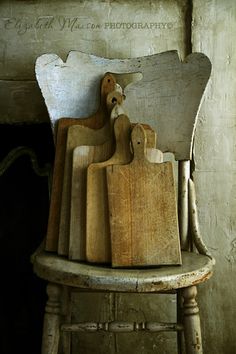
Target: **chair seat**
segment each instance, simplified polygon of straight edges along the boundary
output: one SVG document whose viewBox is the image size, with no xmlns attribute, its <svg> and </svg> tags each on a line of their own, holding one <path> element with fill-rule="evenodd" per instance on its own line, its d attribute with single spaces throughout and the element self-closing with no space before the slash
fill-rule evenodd
<svg viewBox="0 0 236 354">
<path fill-rule="evenodd" d="M 40 277 L 51 282 L 74 287 L 91 291 L 111 291 L 141 293 L 169 291 L 202 283 L 211 277 L 214 260 L 207 256 L 189 252 L 182 252 L 182 258 L 183 264 L 180 266 L 163 266 L 154 268 L 136 269 L 115 269 L 108 266 L 101 266 L 84 263 L 75 262 L 48 252 L 41 252 L 36 254 L 33 261 L 35 273 Z"/>
</svg>

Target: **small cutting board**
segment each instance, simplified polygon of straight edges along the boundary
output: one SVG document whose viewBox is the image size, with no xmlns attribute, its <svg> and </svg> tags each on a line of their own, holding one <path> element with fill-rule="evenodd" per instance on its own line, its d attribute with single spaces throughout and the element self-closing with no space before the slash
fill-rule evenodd
<svg viewBox="0 0 236 354">
<path fill-rule="evenodd" d="M 115 165 L 106 167 L 110 222 L 112 261 L 112 267 L 151 266 L 177 264 L 181 264 L 181 259 L 177 213 L 177 208 L 172 162 L 156 163 L 151 163 L 145 158 L 146 140 L 145 131 L 139 123 L 133 128 L 132 135 L 132 144 L 134 153 L 134 157 L 131 163 L 126 165 Z"/>
<path fill-rule="evenodd" d="M 80 261 L 84 261 L 86 257 L 86 201 L 87 169 L 90 164 L 107 160 L 112 154 L 112 149 L 111 142 L 109 140 L 103 144 L 95 146 L 79 146 L 75 148 L 73 153 L 72 170 L 71 197 L 70 227 L 69 244 L 69 259 Z"/>
</svg>

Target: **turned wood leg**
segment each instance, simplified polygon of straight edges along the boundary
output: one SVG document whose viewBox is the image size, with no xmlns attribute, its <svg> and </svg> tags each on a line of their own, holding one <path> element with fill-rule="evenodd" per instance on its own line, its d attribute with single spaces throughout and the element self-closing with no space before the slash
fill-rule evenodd
<svg viewBox="0 0 236 354">
<path fill-rule="evenodd" d="M 69 287 L 65 286 L 63 288 L 63 299 L 61 309 L 62 310 L 61 312 L 65 321 L 65 323 L 71 323 L 71 293 Z M 61 331 L 61 341 L 60 341 L 62 349 L 62 353 L 65 354 L 70 354 L 71 352 L 71 343 L 72 333 L 69 331 Z"/>
<path fill-rule="evenodd" d="M 177 323 L 183 323 L 183 300 L 181 291 L 178 291 L 177 294 Z M 177 331 L 177 338 L 178 350 L 178 354 L 186 354 L 185 351 L 185 346 L 184 335 L 183 331 Z"/>
<path fill-rule="evenodd" d="M 59 341 L 60 319 L 60 314 L 61 306 L 60 301 L 61 287 L 53 283 L 49 283 L 47 287 L 48 300 L 45 309 L 42 345 L 42 349 L 41 354 L 57 354 L 59 347 Z"/>
<path fill-rule="evenodd" d="M 203 354 L 202 348 L 202 344 L 201 331 L 200 322 L 199 309 L 196 301 L 197 291 L 196 286 L 191 286 L 182 290 L 182 295 L 184 300 L 183 305 L 183 311 L 184 319 L 183 317 L 184 327 L 184 332 L 186 348 L 186 354 Z"/>
</svg>

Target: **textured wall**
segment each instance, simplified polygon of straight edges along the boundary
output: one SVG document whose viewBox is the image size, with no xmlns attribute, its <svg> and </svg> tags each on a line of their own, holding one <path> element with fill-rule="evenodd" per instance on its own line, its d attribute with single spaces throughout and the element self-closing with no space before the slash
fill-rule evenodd
<svg viewBox="0 0 236 354">
<path fill-rule="evenodd" d="M 121 58 L 145 55 L 170 49 L 179 49 L 181 55 L 183 48 L 183 36 L 184 30 L 182 22 L 182 2 L 162 1 L 153 1 L 146 3 L 142 1 L 127 1 L 123 0 L 117 1 L 100 0 L 88 1 L 58 1 L 54 0 L 48 1 L 44 0 L 38 1 L 6 1 L 2 0 L 0 6 L 0 28 L 1 32 L 0 45 L 0 78 L 34 79 L 34 62 L 37 56 L 44 53 L 55 53 L 65 58 L 69 50 L 78 50 L 107 57 Z"/>
<path fill-rule="evenodd" d="M 193 1 L 193 51 L 202 51 L 210 58 L 213 68 L 211 77 L 200 114 L 200 120 L 197 131 L 195 149 L 196 172 L 194 174 L 196 182 L 201 229 L 208 247 L 215 257 L 217 262 L 214 276 L 207 284 L 200 287 L 199 294 L 200 306 L 204 316 L 202 321 L 204 337 L 205 353 L 232 354 L 236 352 L 235 333 L 235 327 L 236 309 L 235 304 L 236 284 L 235 280 L 236 262 L 236 223 L 235 215 L 236 211 L 235 156 L 236 151 L 235 146 L 236 129 L 235 125 L 236 111 L 236 102 L 235 97 L 236 83 L 235 79 L 236 69 L 235 57 L 236 53 L 235 41 L 236 25 L 236 4 L 234 0 L 220 1 Z"/>
</svg>

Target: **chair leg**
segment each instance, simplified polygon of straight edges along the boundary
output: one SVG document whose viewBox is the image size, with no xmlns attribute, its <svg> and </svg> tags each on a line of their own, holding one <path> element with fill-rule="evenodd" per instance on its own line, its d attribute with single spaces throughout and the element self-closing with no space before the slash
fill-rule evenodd
<svg viewBox="0 0 236 354">
<path fill-rule="evenodd" d="M 178 291 L 177 294 L 177 323 L 183 323 L 183 300 L 181 291 Z M 183 331 L 178 331 L 177 334 L 178 353 L 179 354 L 186 354 L 185 350 L 185 346 L 184 335 Z"/>
<path fill-rule="evenodd" d="M 63 300 L 61 306 L 61 312 L 66 323 L 71 323 L 71 292 L 69 287 L 65 286 L 63 288 Z M 63 332 L 62 330 L 61 337 L 61 341 L 62 353 L 65 354 L 71 354 L 71 347 L 72 333 L 70 332 Z"/>
<path fill-rule="evenodd" d="M 61 287 L 53 283 L 49 283 L 47 287 L 48 300 L 46 305 L 44 319 L 43 334 L 41 354 L 58 354 L 59 347 L 60 327 L 60 318 L 61 306 L 60 301 Z"/>
<path fill-rule="evenodd" d="M 183 317 L 184 325 L 184 331 L 186 350 L 187 354 L 203 354 L 200 321 L 199 310 L 197 302 L 196 303 L 197 290 L 196 286 L 191 286 L 182 290 L 182 295 L 184 300 L 183 305 L 183 311 L 184 319 Z"/>
</svg>

